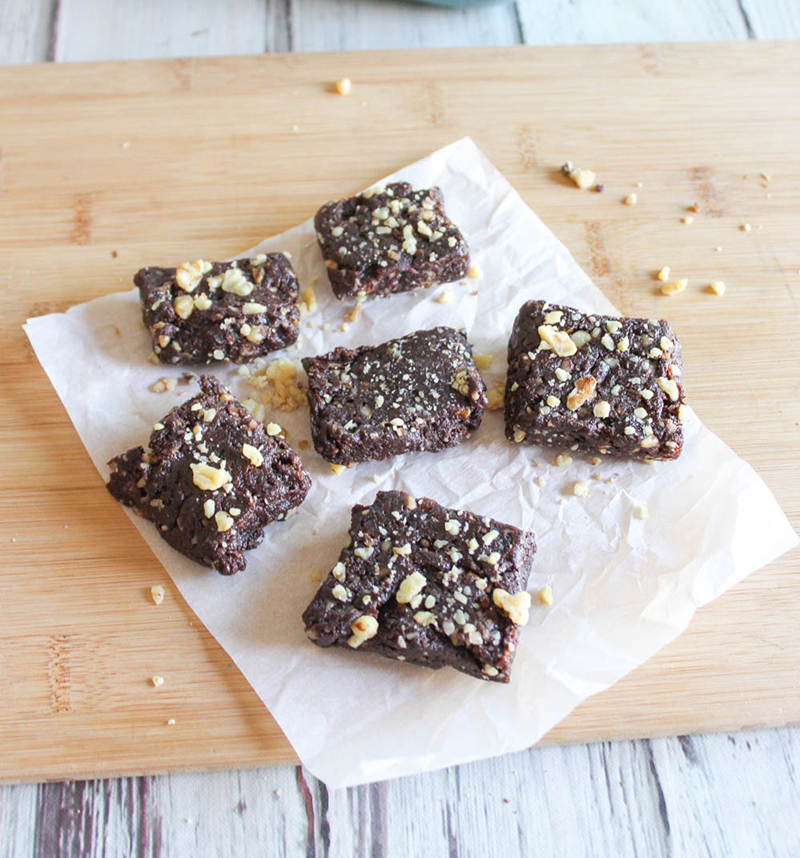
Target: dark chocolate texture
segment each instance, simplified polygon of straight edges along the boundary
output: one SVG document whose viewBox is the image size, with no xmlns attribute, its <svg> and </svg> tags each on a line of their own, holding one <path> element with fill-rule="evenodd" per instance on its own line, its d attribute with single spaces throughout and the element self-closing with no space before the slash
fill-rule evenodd
<svg viewBox="0 0 800 858">
<path fill-rule="evenodd" d="M 638 459 L 676 459 L 683 446 L 682 414 L 685 400 L 682 382 L 681 346 L 667 321 L 585 314 L 575 309 L 532 300 L 522 307 L 515 321 L 508 348 L 508 370 L 505 397 L 505 432 L 510 441 L 574 449 Z"/>
<path fill-rule="evenodd" d="M 338 646 L 369 652 L 434 668 L 450 666 L 479 679 L 508 683 L 521 625 L 527 622 L 530 597 L 525 589 L 536 548 L 533 534 L 474 513 L 448 509 L 427 498 L 415 499 L 400 491 L 379 492 L 371 506 L 356 505 L 351 512 L 350 542 L 302 616 L 309 638 L 320 647 Z"/>
<path fill-rule="evenodd" d="M 438 451 L 461 443 L 479 426 L 486 405 L 485 386 L 473 359 L 471 348 L 463 333 L 447 327 L 437 327 L 374 346 L 364 346 L 354 349 L 338 348 L 326 355 L 302 359 L 307 375 L 312 436 L 316 450 L 328 461 L 343 464 L 382 459 L 412 451 Z"/>
<path fill-rule="evenodd" d="M 397 182 L 380 191 L 368 192 L 322 206 L 315 216 L 315 227 L 333 292 L 338 299 L 350 296 L 386 295 L 453 281 L 465 276 L 469 269 L 469 249 L 461 232 L 445 215 L 443 194 L 438 187 L 415 191 L 409 183 Z"/>
<path fill-rule="evenodd" d="M 107 486 L 112 496 L 155 524 L 164 541 L 191 559 L 228 576 L 246 567 L 245 551 L 261 543 L 267 523 L 283 518 L 303 501 L 312 483 L 298 456 L 280 436 L 271 434 L 212 376 L 200 376 L 201 393 L 172 410 L 153 427 L 148 450 L 136 446 L 110 461 L 111 475 Z"/>
<path fill-rule="evenodd" d="M 206 364 L 216 361 L 228 360 L 234 363 L 243 363 L 294 343 L 298 337 L 299 314 L 298 301 L 298 282 L 291 265 L 283 254 L 271 253 L 249 259 L 212 263 L 201 260 L 185 263 L 177 268 L 142 268 L 133 279 L 139 290 L 144 323 L 151 335 L 154 352 L 163 364 Z"/>
</svg>

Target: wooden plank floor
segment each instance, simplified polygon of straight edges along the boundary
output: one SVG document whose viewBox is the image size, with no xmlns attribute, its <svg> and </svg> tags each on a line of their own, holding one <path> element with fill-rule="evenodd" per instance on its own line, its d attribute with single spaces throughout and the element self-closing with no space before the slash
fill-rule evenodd
<svg viewBox="0 0 800 858">
<path fill-rule="evenodd" d="M 800 852 L 800 840 L 791 810 L 800 803 L 800 731 L 786 729 L 753 733 L 539 749 L 441 773 L 330 794 L 306 772 L 288 768 L 0 788 L 0 856 L 43 855 L 262 855 L 267 854 L 350 855 L 604 854 L 787 855 Z M 568 4 L 549 0 L 493 12 L 419 12 L 401 3 L 361 2 L 320 3 L 310 19 L 307 3 L 264 2 L 241 14 L 242 5 L 205 1 L 169 4 L 169 12 L 156 12 L 156 6 L 118 0 L 104 7 L 102 22 L 86 0 L 8 0 L 0 6 L 0 63 L 210 54 L 268 50 L 392 47 L 483 44 L 683 39 L 778 38 L 800 37 L 800 11 L 792 0 L 655 4 L 645 2 Z M 93 56 L 74 38 L 71 56 L 65 55 L 57 31 L 87 32 L 87 46 L 101 44 Z M 258 48 L 244 47 L 255 32 L 264 35 Z M 106 45 L 92 34 L 102 28 Z"/>
</svg>

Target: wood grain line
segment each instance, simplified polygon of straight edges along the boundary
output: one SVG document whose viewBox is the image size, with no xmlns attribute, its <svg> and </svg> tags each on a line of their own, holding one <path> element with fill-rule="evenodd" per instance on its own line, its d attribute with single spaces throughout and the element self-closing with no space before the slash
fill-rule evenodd
<svg viewBox="0 0 800 858">
<path fill-rule="evenodd" d="M 71 711 L 70 694 L 70 656 L 71 634 L 51 636 L 49 646 L 48 677 L 50 689 L 51 710 L 58 714 Z"/>
</svg>

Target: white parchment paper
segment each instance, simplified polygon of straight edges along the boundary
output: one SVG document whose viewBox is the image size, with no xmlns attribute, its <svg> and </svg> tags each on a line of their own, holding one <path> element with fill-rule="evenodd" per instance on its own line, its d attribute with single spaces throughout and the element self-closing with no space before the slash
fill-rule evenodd
<svg viewBox="0 0 800 858">
<path fill-rule="evenodd" d="M 191 608 L 231 656 L 285 732 L 306 767 L 331 786 L 350 785 L 424 771 L 529 747 L 588 696 L 607 688 L 682 632 L 698 608 L 798 543 L 788 521 L 760 477 L 696 419 L 688 424 L 684 453 L 678 462 L 653 465 L 608 461 L 596 467 L 576 453 L 570 469 L 554 468 L 552 452 L 506 442 L 500 413 L 487 413 L 480 430 L 464 445 L 442 453 L 407 455 L 390 461 L 356 465 L 337 477 L 311 448 L 302 454 L 314 484 L 298 514 L 269 528 L 263 545 L 249 554 L 247 570 L 229 579 L 189 562 L 160 539 L 152 525 L 132 515 L 131 520 L 168 571 Z M 539 548 L 529 586 L 535 597 L 530 624 L 523 630 L 510 685 L 482 683 L 448 669 L 435 672 L 362 653 L 320 649 L 307 642 L 299 616 L 317 588 L 311 572 L 328 573 L 345 541 L 351 504 L 370 501 L 378 489 L 397 488 L 535 530 Z M 336 301 L 329 290 L 311 221 L 261 243 L 257 251 L 288 250 L 302 286 L 315 282 L 319 308 L 302 323 L 302 341 L 289 357 L 325 352 L 337 345 L 375 343 L 440 323 L 466 328 L 477 352 L 494 355 L 486 382 L 505 375 L 505 349 L 515 314 L 526 299 L 540 298 L 602 313 L 615 311 L 566 250 L 469 139 L 461 140 L 394 174 L 420 187 L 442 186 L 450 214 L 467 233 L 474 260 L 484 271 L 483 279 L 366 303 L 360 317 L 345 331 L 339 330 L 349 306 Z M 25 331 L 101 475 L 110 457 L 147 440 L 153 423 L 197 388 L 156 395 L 147 388 L 158 378 L 181 370 L 151 365 L 135 289 L 27 321 Z M 310 437 L 307 408 L 271 417 L 289 430 L 292 445 Z M 243 399 L 250 390 L 232 368 L 212 370 Z M 599 474 L 586 499 L 571 495 L 572 483 Z M 534 595 L 546 582 L 552 585 L 556 603 L 547 608 Z M 443 305 L 435 300 L 445 287 L 454 289 L 456 299 Z M 639 504 L 650 509 L 646 522 L 632 516 Z"/>
</svg>

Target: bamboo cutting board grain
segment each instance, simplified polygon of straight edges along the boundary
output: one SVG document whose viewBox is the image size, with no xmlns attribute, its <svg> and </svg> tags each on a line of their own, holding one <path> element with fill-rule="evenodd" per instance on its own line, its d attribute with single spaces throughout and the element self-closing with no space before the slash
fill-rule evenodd
<svg viewBox="0 0 800 858">
<path fill-rule="evenodd" d="M 683 340 L 689 396 L 703 420 L 761 473 L 796 525 L 800 519 L 800 339 L 796 336 L 800 305 L 800 52 L 796 43 L 727 45 L 528 48 L 288 56 L 0 68 L 0 282 L 4 297 L 0 445 L 2 569 L 0 629 L 0 778 L 7 780 L 79 777 L 291 761 L 291 748 L 239 672 L 182 601 L 166 575 L 105 489 L 20 329 L 23 320 L 130 286 L 130 276 L 140 265 L 227 256 L 310 217 L 322 201 L 347 194 L 465 134 L 470 134 L 617 305 L 630 315 L 668 315 Z M 698 613 L 687 634 L 612 689 L 588 701 L 548 735 L 547 741 L 570 742 L 800 722 L 800 663 L 795 637 L 800 623 L 800 555 L 796 550 Z M 607 190 L 598 195 L 568 186 L 557 171 L 564 159 L 594 168 Z M 665 265 L 691 280 L 686 293 L 671 299 L 658 297 L 654 272 Z M 331 94 L 329 83 L 345 75 L 355 82 L 350 97 Z M 700 287 L 720 278 L 729 286 L 724 299 L 705 294 Z M 161 583 L 168 593 L 160 608 L 149 600 L 149 586 Z M 635 189 L 640 203 L 630 208 L 619 201 Z M 154 673 L 166 678 L 158 690 L 147 681 Z"/>
</svg>

